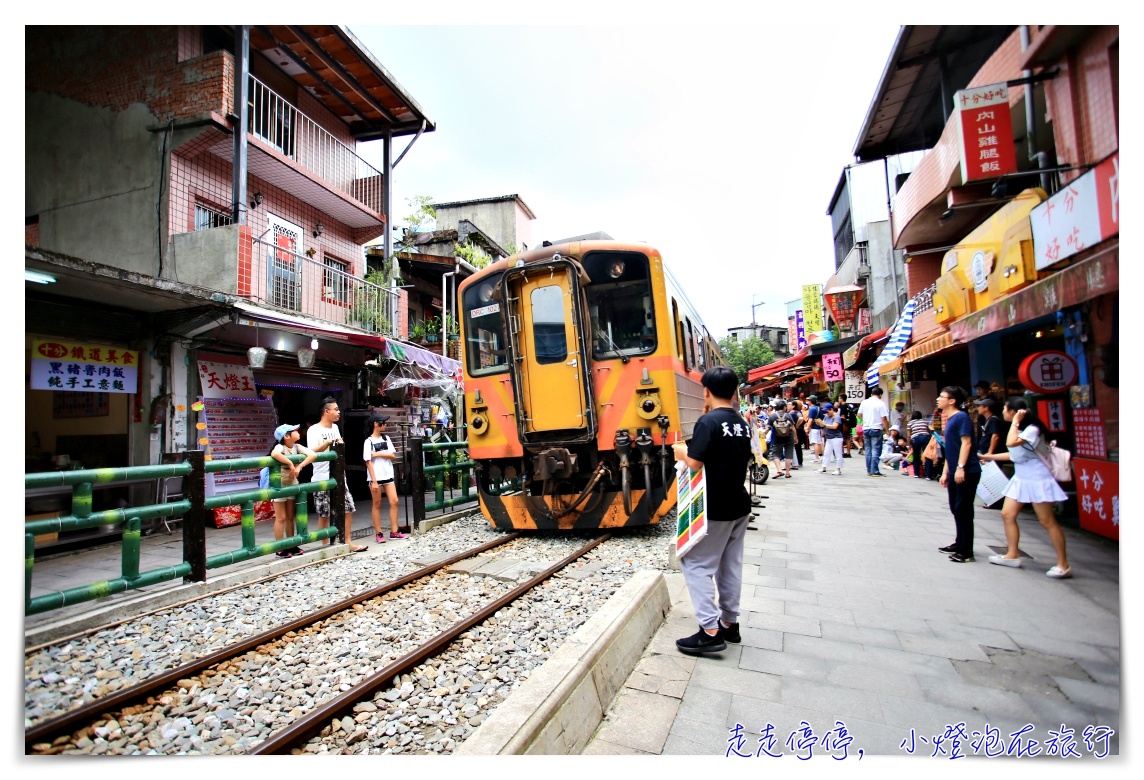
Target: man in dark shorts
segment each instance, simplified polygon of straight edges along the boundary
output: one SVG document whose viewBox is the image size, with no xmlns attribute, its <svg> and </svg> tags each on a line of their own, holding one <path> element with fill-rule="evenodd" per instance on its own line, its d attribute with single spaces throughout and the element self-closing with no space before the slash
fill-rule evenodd
<svg viewBox="0 0 1144 780">
<path fill-rule="evenodd" d="M 723 651 L 727 642 L 740 643 L 739 616 L 745 536 L 750 516 L 751 502 L 745 486 L 748 465 L 752 457 L 748 424 L 739 414 L 733 400 L 738 384 L 734 370 L 718 365 L 703 374 L 705 412 L 697 421 L 690 442 L 673 444 L 675 458 L 684 462 L 693 470 L 704 469 L 707 495 L 707 533 L 679 559 L 699 624 L 699 632 L 676 641 L 676 646 L 682 652 L 693 655 Z"/>
</svg>

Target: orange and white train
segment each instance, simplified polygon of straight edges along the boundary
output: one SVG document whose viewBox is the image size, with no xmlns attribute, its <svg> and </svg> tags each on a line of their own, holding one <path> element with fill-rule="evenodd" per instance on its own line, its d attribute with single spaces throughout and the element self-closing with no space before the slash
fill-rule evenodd
<svg viewBox="0 0 1144 780">
<path fill-rule="evenodd" d="M 726 364 L 718 348 L 656 249 L 644 244 L 592 240 L 548 245 L 493 263 L 462 282 L 459 292 L 465 415 L 468 425 L 469 456 L 475 463 L 481 510 L 493 526 L 506 530 L 562 530 L 624 527 L 657 523 L 674 505 L 674 461 L 670 444 L 689 439 L 704 402 L 700 378 L 707 367 Z"/>
</svg>

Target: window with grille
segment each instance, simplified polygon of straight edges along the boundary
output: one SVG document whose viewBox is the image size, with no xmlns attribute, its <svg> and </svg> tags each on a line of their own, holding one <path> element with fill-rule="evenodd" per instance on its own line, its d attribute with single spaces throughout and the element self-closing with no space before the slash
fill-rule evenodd
<svg viewBox="0 0 1144 780">
<path fill-rule="evenodd" d="M 195 204 L 195 231 L 224 226 L 232 224 L 232 219 L 230 214 L 201 204 Z"/>
<path fill-rule="evenodd" d="M 350 276 L 348 263 L 326 255 L 323 260 L 324 268 L 323 295 L 324 300 L 345 304 L 349 304 Z"/>
</svg>

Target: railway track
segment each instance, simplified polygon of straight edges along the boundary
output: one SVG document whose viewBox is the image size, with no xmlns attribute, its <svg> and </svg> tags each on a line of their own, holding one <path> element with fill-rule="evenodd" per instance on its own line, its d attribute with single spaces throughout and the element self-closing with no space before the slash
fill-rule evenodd
<svg viewBox="0 0 1144 780">
<path fill-rule="evenodd" d="M 25 730 L 26 754 L 83 752 L 97 736 L 107 743 L 126 733 L 136 753 L 154 749 L 146 737 L 155 729 L 192 731 L 188 753 L 210 733 L 226 733 L 224 749 L 211 751 L 256 754 L 300 752 L 304 743 L 316 735 L 346 731 L 345 717 L 356 709 L 368 711 L 374 706 L 364 702 L 402 674 L 408 688 L 408 673 L 514 601 L 610 537 L 604 534 L 516 587 L 482 581 L 480 591 L 494 591 L 492 601 L 463 615 L 446 600 L 439 616 L 419 615 L 418 587 L 446 591 L 464 587 L 468 576 L 442 574 L 442 569 L 517 539 L 514 533 L 463 552 L 275 628 L 34 725 Z M 278 680 L 306 679 L 309 674 L 323 678 L 321 695 L 303 697 L 292 706 L 279 695 L 273 705 L 261 706 L 236 719 L 226 703 Z M 333 645 L 336 649 L 344 634 L 358 637 L 359 653 L 363 633 L 390 647 L 414 645 L 391 659 L 377 647 L 365 649 L 365 658 L 350 658 L 336 671 L 308 670 L 306 660 L 312 647 Z M 383 613 L 395 610 L 407 618 L 388 625 Z M 273 722 L 272 732 L 263 738 L 252 716 L 262 719 L 261 727 Z M 433 633 L 427 629 L 444 617 L 450 622 L 446 630 Z M 353 657 L 353 649 L 338 649 L 339 653 Z M 231 715 L 229 729 L 221 716 Z"/>
</svg>

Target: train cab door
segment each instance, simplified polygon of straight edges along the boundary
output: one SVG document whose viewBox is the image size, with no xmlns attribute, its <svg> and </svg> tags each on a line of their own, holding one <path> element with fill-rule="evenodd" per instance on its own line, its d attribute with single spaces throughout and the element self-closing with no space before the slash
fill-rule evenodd
<svg viewBox="0 0 1144 780">
<path fill-rule="evenodd" d="M 511 368 L 519 407 L 518 423 L 523 442 L 588 441 L 596 436 L 586 343 L 580 324 L 583 320 L 579 280 L 582 268 L 566 260 L 554 260 L 540 265 L 521 266 L 507 271 L 502 282 L 508 313 L 505 323 L 512 362 Z"/>
</svg>

